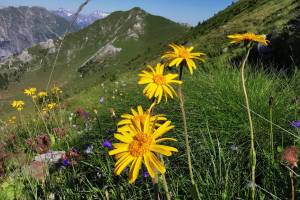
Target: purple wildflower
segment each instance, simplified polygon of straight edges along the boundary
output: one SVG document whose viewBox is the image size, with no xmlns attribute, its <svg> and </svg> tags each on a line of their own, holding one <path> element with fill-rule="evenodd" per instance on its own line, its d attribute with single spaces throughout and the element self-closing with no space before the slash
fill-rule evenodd
<svg viewBox="0 0 300 200">
<path fill-rule="evenodd" d="M 103 144 L 102 142 L 103 147 L 110 149 L 112 149 L 112 144 L 108 139 L 104 139 Z"/>
<path fill-rule="evenodd" d="M 62 165 L 66 167 L 70 165 L 70 161 L 66 158 L 65 160 L 64 158 L 61 162 Z"/>
<path fill-rule="evenodd" d="M 291 123 L 292 126 L 296 128 L 300 128 L 300 121 L 295 121 Z"/>
<path fill-rule="evenodd" d="M 143 173 L 143 177 L 146 178 L 148 178 L 150 176 L 149 171 L 148 173 L 147 171 Z"/>
</svg>

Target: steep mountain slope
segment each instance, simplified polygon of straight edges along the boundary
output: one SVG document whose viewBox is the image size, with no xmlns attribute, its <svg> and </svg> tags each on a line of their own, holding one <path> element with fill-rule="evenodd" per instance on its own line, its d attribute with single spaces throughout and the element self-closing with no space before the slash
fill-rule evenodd
<svg viewBox="0 0 300 200">
<path fill-rule="evenodd" d="M 52 84 L 68 87 L 69 93 L 79 91 L 89 85 L 104 79 L 114 79 L 120 73 L 132 70 L 144 63 L 155 58 L 157 54 L 161 51 L 162 47 L 180 37 L 186 33 L 186 27 L 161 17 L 150 15 L 138 7 L 126 12 L 117 12 L 113 13 L 106 18 L 98 21 L 86 28 L 68 35 L 65 38 L 54 69 Z M 7 88 L 7 90 L 1 92 L 1 99 L 3 100 L 14 96 L 15 91 L 19 91 L 28 86 L 39 86 L 41 89 L 46 87 L 54 62 L 58 47 L 61 41 L 59 40 L 54 41 L 50 40 L 47 44 L 38 45 L 23 52 L 21 58 L 30 56 L 30 59 L 20 59 L 20 55 L 8 59 L 0 65 L 1 76 L 0 81 L 2 88 Z"/>
<path fill-rule="evenodd" d="M 61 17 L 57 16 L 45 9 L 40 7 L 27 7 L 23 6 L 21 7 L 9 7 L 0 9 L 0 59 L 9 56 L 13 54 L 20 53 L 24 49 L 33 46 L 33 45 L 51 38 L 55 38 L 61 36 L 66 30 L 69 24 L 69 22 Z"/>
<path fill-rule="evenodd" d="M 75 23 L 76 23 L 77 26 L 81 28 L 87 27 L 89 25 L 93 23 L 97 20 L 102 19 L 108 16 L 110 13 L 98 10 L 88 14 L 79 14 Z M 69 21 L 71 21 L 75 12 L 71 10 L 67 9 L 60 8 L 60 9 L 53 11 L 52 12 L 57 15 L 60 16 Z"/>
<path fill-rule="evenodd" d="M 266 65 L 273 63 L 279 68 L 289 68 L 300 64 L 299 52 L 300 54 L 299 46 L 300 6 L 300 1 L 296 0 L 261 0 L 257 1 L 249 0 L 240 0 L 219 13 L 210 19 L 202 23 L 193 29 L 190 35 L 185 39 L 208 52 L 210 56 L 215 56 L 226 53 L 229 46 L 226 36 L 233 33 L 243 33 L 247 31 L 254 32 L 262 34 L 266 34 L 271 43 L 271 45 L 265 50 L 269 54 L 265 57 L 254 55 L 262 52 L 252 52 L 253 56 L 253 60 L 266 60 Z M 234 51 L 230 53 L 239 55 L 239 52 Z"/>
</svg>

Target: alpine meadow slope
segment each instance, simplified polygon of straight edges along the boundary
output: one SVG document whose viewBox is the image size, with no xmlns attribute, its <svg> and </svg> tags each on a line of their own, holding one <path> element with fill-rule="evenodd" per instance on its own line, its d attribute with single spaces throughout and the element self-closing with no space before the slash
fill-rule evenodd
<svg viewBox="0 0 300 200">
<path fill-rule="evenodd" d="M 185 127 L 182 123 L 180 100 L 175 96 L 155 106 L 154 114 L 163 114 L 174 125 L 168 134 L 167 143 L 179 150 L 171 156 L 159 159 L 166 167 L 165 176 L 161 176 L 156 180 L 152 180 L 144 167 L 134 184 L 128 184 L 128 178 L 133 174 L 130 169 L 117 176 L 114 172 L 115 159 L 108 154 L 113 147 L 110 141 L 116 142 L 114 135 L 120 126 L 119 122 L 140 105 L 146 110 L 154 102 L 143 96 L 143 87 L 138 85 L 139 75 L 149 63 L 153 66 L 164 61 L 161 57 L 163 53 L 169 50 L 168 44 L 177 43 L 196 47 L 193 51 L 206 53 L 205 63 L 198 63 L 193 75 L 184 70 L 182 88 L 190 145 L 192 169 L 201 199 L 251 199 L 251 189 L 256 188 L 256 199 L 292 199 L 293 195 L 299 196 L 299 168 L 293 168 L 295 175 L 291 170 L 289 163 L 284 162 L 283 152 L 286 147 L 300 145 L 299 130 L 291 122 L 300 120 L 299 111 L 300 80 L 299 65 L 299 18 L 300 2 L 296 0 L 240 0 L 193 28 L 186 27 L 161 17 L 152 15 L 138 8 L 123 12 L 115 12 L 82 30 L 68 34 L 64 39 L 56 64 L 53 68 L 53 63 L 61 40 L 54 41 L 49 45 L 38 45 L 27 50 L 32 57 L 28 63 L 21 62 L 17 57 L 12 57 L 1 66 L 8 75 L 6 89 L 1 91 L 3 121 L 11 120 L 7 115 L 17 115 L 15 125 L 4 126 L 2 136 L 5 156 L 0 157 L 0 170 L 4 171 L 5 176 L 0 182 L 0 197 L 4 198 L 35 199 L 39 198 L 76 199 L 158 199 L 198 199 L 197 193 L 190 180 L 184 131 Z M 248 120 L 243 93 L 240 65 L 246 51 L 242 44 L 231 44 L 226 35 L 248 31 L 266 35 L 272 44 L 264 48 L 258 45 L 252 48 L 245 72 L 250 108 L 253 119 L 256 153 L 256 169 L 255 184 L 251 179 L 251 158 L 249 154 L 250 142 Z M 58 96 L 57 107 L 41 118 L 38 110 L 23 93 L 25 88 L 36 87 L 39 91 L 47 88 L 50 73 L 54 72 L 49 87 L 58 86 L 64 91 Z M 38 146 L 43 150 L 66 151 L 67 160 L 64 156 L 54 165 L 47 165 L 47 173 L 26 174 L 26 167 L 31 166 L 34 159 L 40 156 Z M 21 99 L 27 101 L 20 117 L 9 105 L 13 99 Z M 168 73 L 176 73 L 180 70 L 175 67 L 167 67 Z M 40 140 L 44 141 L 41 146 L 31 144 Z M 123 148 L 124 144 L 116 143 L 115 147 Z M 142 121 L 143 117 L 137 117 L 137 121 Z"/>
</svg>

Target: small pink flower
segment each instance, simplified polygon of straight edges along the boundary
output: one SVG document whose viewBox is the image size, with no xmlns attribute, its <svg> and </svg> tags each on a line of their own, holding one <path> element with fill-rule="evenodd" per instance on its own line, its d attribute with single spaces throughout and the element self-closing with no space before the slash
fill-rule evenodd
<svg viewBox="0 0 300 200">
<path fill-rule="evenodd" d="M 299 150 L 298 147 L 294 146 L 289 146 L 285 148 L 283 153 L 282 158 L 290 167 L 293 167 L 291 168 L 297 167 L 298 157 Z"/>
</svg>

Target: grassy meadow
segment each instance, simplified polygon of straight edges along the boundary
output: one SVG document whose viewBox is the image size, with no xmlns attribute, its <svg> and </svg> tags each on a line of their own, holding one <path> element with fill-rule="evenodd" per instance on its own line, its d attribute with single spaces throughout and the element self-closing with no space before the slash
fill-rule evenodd
<svg viewBox="0 0 300 200">
<path fill-rule="evenodd" d="M 134 185 L 128 184 L 126 172 L 120 177 L 114 176 L 113 171 L 114 160 L 108 155 L 108 150 L 101 145 L 104 139 L 114 140 L 112 134 L 116 125 L 115 121 L 111 116 L 110 108 L 115 109 L 117 122 L 122 113 L 128 113 L 130 108 L 139 105 L 146 107 L 150 103 L 141 95 L 142 87 L 136 87 L 137 75 L 131 73 L 122 75 L 115 81 L 107 81 L 102 85 L 97 86 L 66 100 L 66 104 L 72 105 L 71 110 L 60 109 L 53 111 L 51 118 L 46 122 L 49 129 L 66 127 L 67 131 L 66 136 L 62 138 L 55 138 L 55 142 L 51 146 L 51 150 L 67 150 L 74 146 L 82 154 L 75 164 L 67 167 L 50 167 L 48 176 L 41 178 L 42 182 L 36 180 L 29 175 L 25 175 L 22 165 L 30 161 L 35 154 L 23 141 L 28 138 L 46 132 L 40 117 L 34 114 L 24 122 L 9 126 L 3 132 L 7 139 L 6 144 L 12 141 L 11 133 L 17 136 L 12 143 L 6 147 L 7 151 L 12 157 L 6 165 L 6 178 L 2 184 L 2 193 L 4 199 L 13 194 L 18 199 L 49 198 L 55 194 L 56 198 L 67 199 L 130 199 L 153 198 L 153 185 L 150 178 L 140 177 Z M 184 84 L 183 90 L 185 95 L 186 108 L 192 153 L 193 165 L 196 181 L 200 189 L 201 199 L 233 199 L 238 198 L 249 199 L 249 142 L 247 118 L 243 101 L 238 68 L 225 60 L 218 59 L 209 61 L 198 69 L 193 76 L 189 77 Z M 291 194 L 290 189 L 289 170 L 285 166 L 281 158 L 282 149 L 286 146 L 296 144 L 299 140 L 299 134 L 296 129 L 290 126 L 290 122 L 296 120 L 299 116 L 297 112 L 298 107 L 293 100 L 299 92 L 299 75 L 297 71 L 292 77 L 277 73 L 253 72 L 249 70 L 247 74 L 247 84 L 254 121 L 257 151 L 257 194 L 260 199 L 271 199 L 273 195 L 280 199 L 288 198 Z M 192 198 L 185 153 L 180 113 L 176 98 L 158 106 L 156 112 L 165 114 L 176 126 L 171 135 L 179 140 L 176 145 L 180 152 L 165 160 L 167 169 L 166 176 L 172 199 L 188 199 Z M 90 114 L 90 118 L 86 124 L 80 119 L 70 119 L 71 114 L 79 107 L 86 109 Z M 273 96 L 272 108 L 273 112 L 274 153 L 270 146 L 270 109 L 269 100 Z M 83 152 L 87 144 L 93 145 L 93 152 L 85 156 Z M 160 195 L 164 198 L 164 190 L 160 187 Z M 99 102 L 99 97 L 104 97 L 104 103 Z M 276 155 L 273 162 L 271 154 Z M 93 113 L 96 108 L 97 114 Z"/>
<path fill-rule="evenodd" d="M 68 35 L 53 78 L 53 83 L 57 83 L 62 92 L 49 89 L 46 97 L 35 97 L 24 94 L 24 89 L 37 86 L 39 92 L 46 88 L 40 88 L 40 83 L 46 86 L 50 68 L 38 70 L 31 74 L 26 74 L 22 82 L 13 84 L 14 95 L 7 95 L 9 103 L 13 100 L 23 100 L 25 104 L 24 109 L 16 110 L 7 104 L 2 110 L 8 112 L 0 120 L 0 199 L 43 199 L 47 200 L 58 199 L 169 199 L 213 199 L 253 199 L 251 191 L 255 187 L 255 199 L 298 199 L 300 195 L 299 169 L 292 165 L 298 162 L 297 154 L 293 164 L 284 155 L 287 147 L 300 145 L 300 129 L 290 124 L 300 120 L 300 73 L 297 66 L 292 66 L 290 71 L 276 69 L 272 64 L 267 65 L 262 62 L 247 62 L 245 68 L 246 85 L 250 109 L 245 104 L 241 76 L 241 63 L 246 52 L 243 44 L 231 44 L 226 36 L 233 33 L 250 31 L 260 33 L 276 28 L 281 31 L 286 23 L 296 15 L 297 2 L 292 0 L 276 1 L 262 1 L 252 6 L 242 0 L 198 26 L 188 31 L 174 23 L 169 26 L 170 30 L 177 31 L 176 37 L 169 41 L 172 33 L 165 34 L 163 38 L 154 37 L 158 32 L 165 31 L 162 26 L 170 23 L 160 18 L 147 17 L 147 24 L 149 28 L 141 41 L 121 40 L 114 45 L 125 50 L 112 59 L 110 58 L 99 64 L 96 59 L 80 68 L 83 61 L 96 51 L 99 40 L 95 37 L 87 46 L 79 48 L 87 35 L 92 38 L 101 23 L 111 23 L 121 12 L 115 13 L 112 18 L 97 22 L 87 29 Z M 192 76 L 184 67 L 182 89 L 187 126 L 183 126 L 182 111 L 179 105 L 181 100 L 175 95 L 166 102 L 164 99 L 151 110 L 151 114 L 162 114 L 176 126 L 165 135 L 178 140 L 164 142 L 179 150 L 170 156 L 165 156 L 159 161 L 164 163 L 166 170 L 165 175 L 152 178 L 147 172 L 146 166 L 142 166 L 137 179 L 133 184 L 128 183 L 130 165 L 117 177 L 114 172 L 115 157 L 108 154 L 113 149 L 106 142 L 117 143 L 114 133 L 119 132 L 117 124 L 125 113 L 131 113 L 131 109 L 140 105 L 146 110 L 154 102 L 143 95 L 144 86 L 138 84 L 140 74 L 147 64 L 154 66 L 161 61 L 161 55 L 169 49 L 167 45 L 172 42 L 184 43 L 188 46 L 195 46 L 195 52 L 202 51 L 206 53 L 205 62 L 197 62 L 197 67 Z M 256 164 L 255 184 L 251 180 L 251 144 L 247 111 L 251 113 L 255 136 Z M 74 56 L 64 69 L 64 57 L 68 49 L 73 49 Z M 187 161 L 187 149 L 184 127 L 188 130 L 189 146 L 191 153 L 191 164 Z M 264 19 L 264 27 L 247 18 L 251 13 Z M 56 158 L 41 158 L 41 155 L 51 152 L 65 151 Z M 174 67 L 165 67 L 166 73 L 179 74 L 179 69 Z M 37 46 L 30 50 L 38 52 L 35 65 L 43 56 Z M 160 22 L 159 30 L 150 29 L 156 21 Z M 195 184 L 190 178 L 189 163 L 192 168 Z M 76 73 L 81 69 L 86 70 L 83 78 Z M 287 17 L 278 14 L 284 7 Z M 54 55 L 50 55 L 47 62 L 53 59 Z M 49 107 L 49 103 L 55 103 L 53 107 Z M 45 160 L 37 163 L 37 158 Z M 176 92 L 179 86 L 173 85 Z M 29 83 L 33 76 L 35 81 Z M 150 49 L 142 49 L 145 45 Z M 65 78 L 66 73 L 71 75 Z"/>
</svg>

